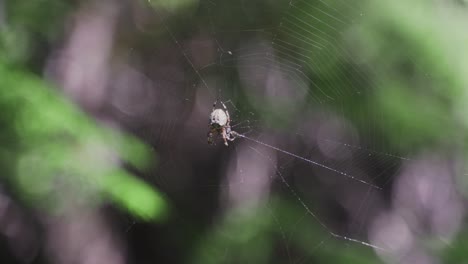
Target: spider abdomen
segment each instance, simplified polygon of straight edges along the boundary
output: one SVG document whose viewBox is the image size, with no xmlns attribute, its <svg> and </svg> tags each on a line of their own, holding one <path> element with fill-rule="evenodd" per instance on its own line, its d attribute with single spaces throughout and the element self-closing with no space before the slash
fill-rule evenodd
<svg viewBox="0 0 468 264">
<path fill-rule="evenodd" d="M 217 124 L 218 125 L 221 127 L 222 127 L 226 126 L 228 122 L 228 118 L 226 112 L 221 109 L 216 109 L 211 113 L 210 118 L 211 125 Z"/>
</svg>

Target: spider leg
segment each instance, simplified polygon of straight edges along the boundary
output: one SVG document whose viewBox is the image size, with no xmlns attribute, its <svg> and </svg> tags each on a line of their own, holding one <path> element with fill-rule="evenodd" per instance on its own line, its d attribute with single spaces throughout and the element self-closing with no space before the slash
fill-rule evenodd
<svg viewBox="0 0 468 264">
<path fill-rule="evenodd" d="M 227 120 L 227 124 L 225 125 L 230 126 L 230 120 L 231 122 L 230 117 L 230 116 L 227 108 L 225 104 L 221 101 L 220 102 L 222 105 L 224 109 L 225 114 L 226 112 Z"/>
<path fill-rule="evenodd" d="M 213 145 L 214 143 L 214 138 L 216 135 L 216 130 L 214 130 L 210 129 L 207 134 L 207 141 L 209 145 Z"/>
<path fill-rule="evenodd" d="M 216 108 L 216 104 L 217 106 L 218 98 L 213 104 L 212 113 Z"/>
<path fill-rule="evenodd" d="M 227 133 L 227 137 L 228 135 L 227 139 L 230 141 L 234 141 L 240 134 L 235 131 L 229 131 L 231 132 Z"/>
<path fill-rule="evenodd" d="M 224 143 L 227 147 L 228 145 L 227 139 L 229 139 L 227 133 L 226 134 L 226 129 L 224 128 L 223 127 L 221 132 L 224 142 Z"/>
<path fill-rule="evenodd" d="M 227 100 L 222 103 L 227 104 L 229 103 L 236 111 L 240 112 L 238 108 L 236 106 L 232 101 L 233 100 L 228 99 L 230 100 Z"/>
</svg>

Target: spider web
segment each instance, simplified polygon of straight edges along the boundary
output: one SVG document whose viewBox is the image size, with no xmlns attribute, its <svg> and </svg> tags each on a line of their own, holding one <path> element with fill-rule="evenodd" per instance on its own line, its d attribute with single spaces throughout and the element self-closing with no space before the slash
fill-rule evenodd
<svg viewBox="0 0 468 264">
<path fill-rule="evenodd" d="M 194 257 L 197 262 L 236 262 L 239 254 L 250 255 L 246 245 L 257 245 L 251 239 L 264 236 L 270 224 L 273 228 L 278 253 L 271 253 L 288 263 L 305 263 L 316 257 L 331 257 L 335 250 L 360 247 L 365 252 L 374 251 L 381 255 L 399 248 L 394 239 L 385 240 L 385 230 L 375 222 L 387 205 L 394 177 L 410 158 L 396 152 L 383 135 L 386 128 L 378 120 L 382 117 L 377 108 L 364 102 L 371 92 L 366 88 L 374 85 L 368 71 L 363 71 L 360 60 L 353 56 L 348 39 L 349 29 L 365 15 L 364 2 L 300 0 L 271 4 L 265 3 L 264 12 L 281 13 L 280 19 L 259 25 L 255 19 L 257 14 L 249 14 L 249 2 L 226 3 L 218 1 L 202 1 L 198 10 L 183 23 L 189 30 L 179 36 L 170 20 L 157 11 L 168 38 L 176 48 L 193 77 L 186 89 L 196 89 L 196 95 L 178 100 L 195 106 L 184 129 L 194 131 L 185 136 L 197 144 L 206 144 L 206 128 L 213 101 L 220 99 L 227 102 L 231 117 L 233 130 L 240 136 L 226 148 L 218 137 L 218 146 L 194 149 L 219 153 L 218 166 L 212 169 L 222 173 L 221 179 L 198 175 L 196 167 L 192 176 L 200 182 L 196 186 L 201 192 L 210 189 L 220 189 L 199 209 L 216 208 L 219 212 L 214 230 L 204 238 L 206 246 L 195 250 Z M 181 182 L 190 181 L 178 175 L 167 175 L 154 180 L 161 186 L 170 186 L 175 194 L 183 189 Z M 179 149 L 168 149 L 169 156 L 162 161 L 161 166 L 181 166 L 177 157 Z M 245 9 L 245 18 L 234 19 L 232 24 L 224 24 L 225 18 L 233 8 Z M 167 130 L 159 132 L 161 137 L 168 137 L 177 130 L 166 123 Z M 238 239 L 228 232 L 245 232 Z M 260 220 L 255 220 L 258 213 L 268 215 Z"/>
<path fill-rule="evenodd" d="M 285 94 L 296 100 L 305 99 L 311 104 L 317 104 L 320 110 L 325 108 L 326 103 L 342 104 L 350 98 L 366 93 L 357 86 L 361 83 L 365 83 L 368 78 L 353 66 L 352 58 L 341 45 L 340 38 L 346 25 L 354 22 L 356 13 L 362 16 L 359 6 L 348 4 L 344 1 L 336 1 L 332 4 L 322 1 L 291 1 L 285 4 L 286 10 L 282 16 L 278 26 L 270 25 L 255 28 L 227 30 L 217 27 L 214 12 L 221 16 L 224 11 L 215 11 L 216 7 L 223 4 L 211 1 L 202 7 L 207 9 L 211 29 L 210 36 L 216 45 L 217 53 L 216 60 L 204 65 L 194 62 L 194 52 L 200 47 L 184 48 L 169 25 L 163 21 L 166 31 L 194 73 L 202 89 L 206 89 L 214 101 L 217 96 L 224 97 L 223 89 L 217 84 L 212 84 L 206 81 L 221 70 L 221 78 L 226 78 L 234 68 L 239 71 L 244 84 L 258 90 L 248 100 L 252 103 L 268 91 L 262 91 L 268 84 L 262 83 L 261 79 L 277 75 L 278 85 L 273 84 L 272 93 L 281 93 L 282 85 L 289 86 Z M 354 222 L 342 231 L 335 230 L 311 207 L 310 197 L 306 197 L 307 185 L 300 190 L 293 186 L 284 174 L 284 165 L 280 168 L 277 164 L 287 164 L 279 158 L 274 160 L 271 156 L 284 155 L 288 162 L 325 177 L 331 178 L 342 185 L 360 185 L 361 200 L 354 198 L 354 205 L 347 210 L 357 210 L 354 221 L 360 221 L 370 202 L 382 188 L 377 185 L 379 181 L 383 187 L 391 180 L 388 171 L 393 172 L 398 169 L 399 163 L 407 158 L 381 151 L 386 148 L 372 141 L 376 133 L 375 125 L 366 123 L 369 147 L 363 147 L 359 142 L 351 144 L 339 137 L 349 137 L 349 128 L 353 129 L 343 109 L 341 113 L 324 112 L 317 115 L 307 113 L 297 121 L 307 123 L 307 119 L 330 117 L 336 122 L 328 125 L 322 120 L 317 122 L 323 126 L 337 126 L 329 132 L 343 133 L 336 138 L 325 133 L 325 138 L 315 138 L 315 142 L 306 142 L 306 150 L 299 154 L 291 152 L 271 139 L 272 143 L 266 139 L 270 129 L 262 129 L 255 121 L 244 119 L 249 124 L 238 129 L 247 128 L 244 133 L 240 133 L 239 140 L 244 140 L 250 151 L 269 164 L 272 181 L 283 185 L 292 197 L 304 210 L 310 221 L 324 229 L 325 237 L 321 239 L 317 246 L 328 243 L 331 237 L 340 240 L 344 243 L 355 243 L 378 250 L 386 250 L 384 245 L 378 245 L 367 241 L 365 235 L 359 234 L 363 227 Z M 252 35 L 252 43 L 231 49 L 226 47 L 223 40 L 231 34 Z M 236 173 L 241 175 L 241 179 L 228 181 L 227 186 L 243 185 L 250 184 L 247 178 L 256 176 L 243 169 L 243 164 L 237 164 Z M 327 72 L 329 61 L 337 60 L 337 56 L 344 56 L 349 64 L 343 67 L 342 72 Z M 358 162 L 378 164 L 373 169 L 381 172 L 373 175 L 359 167 Z M 298 137 L 310 137 L 299 132 L 301 124 L 295 124 L 286 131 Z M 311 73 L 323 71 L 326 81 L 319 83 L 310 77 Z M 373 109 L 358 109 L 357 116 L 367 116 Z M 239 116 L 243 113 L 233 104 L 229 105 Z M 275 107 L 275 100 L 267 96 L 267 103 Z M 277 221 L 278 229 L 285 229 L 284 225 Z M 249 72 L 259 73 L 260 76 L 250 76 Z M 237 155 L 252 155 L 241 153 L 236 147 Z M 356 195 L 357 191 L 353 191 L 348 195 Z M 307 164 L 296 165 L 299 161 Z M 221 89 L 218 96 L 216 88 Z M 249 133 L 258 134 L 250 137 Z M 344 157 L 336 158 L 341 153 Z"/>
</svg>

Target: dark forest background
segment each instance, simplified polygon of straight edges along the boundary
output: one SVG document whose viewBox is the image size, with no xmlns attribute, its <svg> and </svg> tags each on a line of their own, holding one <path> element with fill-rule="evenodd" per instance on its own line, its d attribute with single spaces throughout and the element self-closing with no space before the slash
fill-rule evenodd
<svg viewBox="0 0 468 264">
<path fill-rule="evenodd" d="M 295 263 L 465 263 L 468 257 L 466 145 L 468 86 L 468 12 L 467 1 L 342 0 L 258 1 L 186 0 L 74 0 L 0 0 L 0 263 Z M 214 146 L 207 144 L 208 118 L 215 100 L 225 101 L 235 131 L 243 135 L 225 147 L 219 137 Z"/>
</svg>

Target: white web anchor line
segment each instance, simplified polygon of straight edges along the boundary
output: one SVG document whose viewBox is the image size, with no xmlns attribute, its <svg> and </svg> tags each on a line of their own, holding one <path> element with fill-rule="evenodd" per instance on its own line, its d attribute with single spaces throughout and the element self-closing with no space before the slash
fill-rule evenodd
<svg viewBox="0 0 468 264">
<path fill-rule="evenodd" d="M 329 233 L 329 235 L 335 238 L 355 243 L 371 248 L 378 250 L 387 251 L 387 249 L 372 244 L 367 242 L 352 238 L 342 235 L 340 235 L 334 232 L 322 221 L 319 218 L 306 204 L 293 188 L 289 184 L 273 162 L 271 158 L 261 153 L 255 148 L 249 147 L 258 154 L 268 159 L 278 175 L 282 182 L 288 189 L 306 211 L 310 215 Z M 289 152 L 280 149 L 270 145 L 248 137 L 233 131 L 232 133 L 237 137 L 241 137 L 254 142 L 258 143 L 262 145 L 284 153 L 304 160 L 308 160 Z M 321 165 L 315 162 L 312 163 Z M 337 170 L 331 169 L 335 172 Z M 328 168 L 326 165 L 324 168 Z"/>
<path fill-rule="evenodd" d="M 321 163 L 311 160 L 290 152 L 266 143 L 236 132 L 232 130 L 231 134 L 235 137 L 240 137 L 275 150 L 296 158 L 311 164 L 321 167 L 330 171 L 334 172 L 361 183 L 369 186 L 376 189 L 382 190 L 382 188 L 376 185 L 355 177 L 345 172 L 337 170 Z"/>
</svg>

